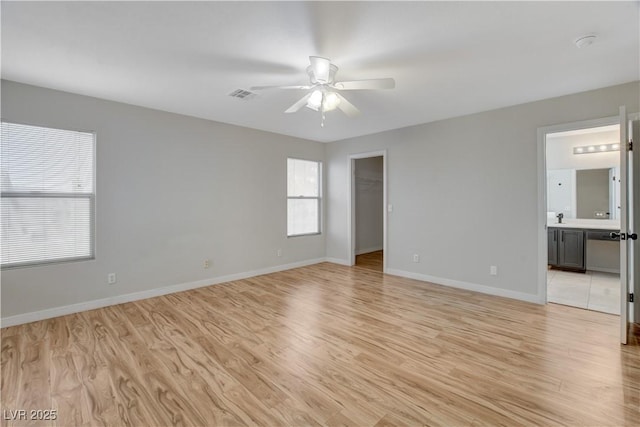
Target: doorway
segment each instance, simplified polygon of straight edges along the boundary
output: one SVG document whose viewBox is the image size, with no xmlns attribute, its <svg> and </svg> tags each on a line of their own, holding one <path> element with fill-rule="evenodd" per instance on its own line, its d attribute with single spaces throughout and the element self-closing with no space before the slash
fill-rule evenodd
<svg viewBox="0 0 640 427">
<path fill-rule="evenodd" d="M 546 133 L 546 179 L 548 268 L 546 281 L 548 302 L 566 305 L 620 316 L 620 239 L 611 237 L 611 233 L 620 233 L 620 124 L 616 124 Z"/>
<path fill-rule="evenodd" d="M 640 142 L 640 114 L 627 114 L 625 106 L 621 106 L 619 116 L 538 128 L 538 261 L 538 294 L 540 303 L 544 304 L 548 302 L 547 286 L 549 267 L 549 263 L 557 263 L 567 267 L 566 263 L 578 270 L 586 270 L 579 258 L 584 246 L 584 238 L 589 238 L 589 232 L 600 235 L 602 239 L 618 239 L 620 252 L 620 342 L 626 345 L 631 323 L 640 321 L 640 304 L 634 302 L 634 294 L 640 294 L 640 276 L 634 274 L 640 266 L 639 257 L 633 255 L 640 253 L 638 234 L 634 232 L 634 224 L 639 224 L 640 206 L 640 174 L 634 171 L 634 166 L 640 165 L 640 149 L 632 150 L 632 139 Z M 620 160 L 620 195 L 619 202 L 620 228 L 619 232 L 590 228 L 582 233 L 571 232 L 565 224 L 550 226 L 555 220 L 549 218 L 547 198 L 547 165 L 546 152 L 547 136 L 554 133 L 581 130 L 612 125 L 619 124 L 619 133 L 618 152 Z M 592 153 L 601 148 L 605 152 L 608 144 L 614 150 L 615 141 L 602 146 L 573 147 L 574 155 L 583 154 L 584 148 Z M 560 245 L 564 238 L 568 238 L 570 244 Z M 595 221 L 601 221 L 602 211 Z M 611 216 L 615 211 L 609 210 Z"/>
<path fill-rule="evenodd" d="M 383 199 L 383 156 L 354 159 L 355 202 L 354 206 L 355 216 L 355 244 L 356 266 L 373 270 L 381 271 L 384 257 L 383 244 L 383 212 L 384 208 Z"/>
<path fill-rule="evenodd" d="M 349 202 L 349 264 L 375 271 L 385 272 L 387 263 L 386 243 L 387 239 L 387 218 L 386 169 L 386 151 L 379 151 L 350 155 L 349 160 L 350 193 Z"/>
</svg>

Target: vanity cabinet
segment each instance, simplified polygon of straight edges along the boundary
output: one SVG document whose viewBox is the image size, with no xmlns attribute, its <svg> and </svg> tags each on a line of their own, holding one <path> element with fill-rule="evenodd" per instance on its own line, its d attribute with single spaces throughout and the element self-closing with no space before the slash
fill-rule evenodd
<svg viewBox="0 0 640 427">
<path fill-rule="evenodd" d="M 548 236 L 547 240 L 548 244 L 548 264 L 554 266 L 558 264 L 558 231 L 556 228 L 548 228 Z"/>
<path fill-rule="evenodd" d="M 554 228 L 548 228 L 548 264 L 556 267 L 582 271 L 585 271 L 585 235 L 584 230 L 580 229 Z"/>
</svg>

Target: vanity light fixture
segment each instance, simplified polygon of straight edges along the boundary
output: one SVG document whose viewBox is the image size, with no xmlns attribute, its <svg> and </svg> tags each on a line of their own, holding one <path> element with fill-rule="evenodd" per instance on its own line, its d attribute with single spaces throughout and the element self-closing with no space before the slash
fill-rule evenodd
<svg viewBox="0 0 640 427">
<path fill-rule="evenodd" d="M 586 146 L 574 147 L 573 150 L 573 154 L 585 154 L 602 152 L 606 152 L 619 151 L 620 145 L 619 143 L 611 143 L 607 144 L 603 144 Z"/>
</svg>

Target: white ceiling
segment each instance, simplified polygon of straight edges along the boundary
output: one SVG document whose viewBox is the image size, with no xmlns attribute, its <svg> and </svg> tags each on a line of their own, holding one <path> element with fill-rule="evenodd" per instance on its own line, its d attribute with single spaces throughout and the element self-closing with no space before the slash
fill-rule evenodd
<svg viewBox="0 0 640 427">
<path fill-rule="evenodd" d="M 319 141 L 326 142 L 638 80 L 639 78 L 639 2 L 194 2 L 1 2 L 2 78 L 82 94 Z M 233 90 L 258 85 L 305 84 L 309 81 L 305 71 L 310 55 L 329 57 L 339 68 L 337 80 L 394 77 L 397 86 L 395 90 L 343 92 L 364 113 L 351 120 L 338 111 L 327 113 L 325 127 L 320 128 L 320 114 L 305 108 L 294 115 L 282 112 L 305 93 L 301 91 L 266 91 L 246 102 L 228 96 Z M 598 34 L 596 44 L 579 50 L 573 40 L 585 34 Z"/>
</svg>

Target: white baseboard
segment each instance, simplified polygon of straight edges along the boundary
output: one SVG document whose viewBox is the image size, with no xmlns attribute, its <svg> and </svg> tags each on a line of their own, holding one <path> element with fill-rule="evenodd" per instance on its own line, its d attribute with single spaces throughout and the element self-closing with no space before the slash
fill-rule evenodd
<svg viewBox="0 0 640 427">
<path fill-rule="evenodd" d="M 491 295 L 505 297 L 533 303 L 542 304 L 540 297 L 536 294 L 529 294 L 510 290 L 483 285 L 438 277 L 389 268 L 387 274 L 399 276 L 456 288 L 478 292 Z"/>
<path fill-rule="evenodd" d="M 350 264 L 348 260 L 341 259 L 328 257 L 323 260 L 326 262 L 342 265 L 346 266 L 350 266 Z"/>
<path fill-rule="evenodd" d="M 66 315 L 149 298 L 218 284 L 306 266 L 326 262 L 349 266 L 349 262 L 343 259 L 327 257 L 308 260 L 244 272 L 152 289 L 100 299 L 16 315 L 2 318 L 0 324 L 2 328 Z M 541 303 L 538 296 L 499 288 L 442 278 L 394 269 L 388 269 L 387 274 L 395 275 L 437 284 L 499 296 L 535 303 Z"/>
<path fill-rule="evenodd" d="M 158 288 L 89 301 L 11 316 L 2 318 L 0 324 L 2 328 L 66 315 L 85 311 L 159 296 L 183 291 L 252 277 L 306 266 L 328 261 L 326 258 L 317 258 L 293 263 L 222 276 Z"/>
<path fill-rule="evenodd" d="M 587 271 L 592 271 L 603 272 L 607 273 L 620 274 L 620 270 L 618 269 L 609 268 L 599 267 L 587 267 Z"/>
<path fill-rule="evenodd" d="M 355 253 L 356 255 L 360 255 L 373 252 L 379 251 L 383 250 L 383 246 L 377 246 L 373 247 L 356 250 Z"/>
</svg>

